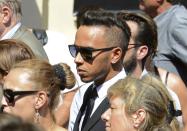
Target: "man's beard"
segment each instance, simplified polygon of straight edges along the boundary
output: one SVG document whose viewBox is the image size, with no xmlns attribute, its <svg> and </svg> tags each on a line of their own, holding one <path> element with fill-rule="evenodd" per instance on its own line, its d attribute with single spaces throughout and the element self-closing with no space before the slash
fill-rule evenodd
<svg viewBox="0 0 187 131">
<path fill-rule="evenodd" d="M 133 56 L 132 54 L 132 56 L 129 60 L 125 61 L 123 65 L 126 73 L 128 74 L 132 74 L 134 71 L 137 65 L 137 61 L 135 53 Z"/>
</svg>

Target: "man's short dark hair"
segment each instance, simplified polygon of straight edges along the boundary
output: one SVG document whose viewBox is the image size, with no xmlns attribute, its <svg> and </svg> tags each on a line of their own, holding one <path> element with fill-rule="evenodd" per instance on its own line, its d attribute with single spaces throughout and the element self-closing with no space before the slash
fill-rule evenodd
<svg viewBox="0 0 187 131">
<path fill-rule="evenodd" d="M 136 37 L 135 35 L 135 40 L 136 44 L 140 44 L 145 45 L 148 47 L 148 52 L 147 56 L 143 59 L 143 66 L 145 62 L 147 58 L 147 57 L 151 56 L 152 57 L 155 55 L 157 47 L 157 42 L 158 44 L 157 37 L 157 27 L 155 23 L 152 18 L 145 14 L 145 13 L 138 11 L 137 12 L 135 11 L 131 12 L 127 11 L 123 11 L 119 12 L 119 14 L 122 18 L 125 24 L 126 21 L 132 21 L 138 24 L 138 32 Z"/>
<path fill-rule="evenodd" d="M 181 2 L 181 0 L 168 0 L 166 1 L 172 4 L 177 4 Z"/>
<path fill-rule="evenodd" d="M 112 43 L 118 44 L 118 46 L 120 46 L 124 53 L 128 46 L 128 44 L 130 37 L 130 30 L 127 24 L 124 24 L 117 16 L 116 12 L 109 11 L 98 9 L 100 10 L 88 10 L 83 14 L 79 20 L 80 26 L 84 25 L 87 26 L 104 26 L 108 28 L 110 30 L 107 33 L 107 38 L 110 39 L 110 43 L 114 42 Z M 119 28 L 118 31 L 117 28 L 118 28 Z M 119 29 L 121 30 L 120 32 Z"/>
</svg>

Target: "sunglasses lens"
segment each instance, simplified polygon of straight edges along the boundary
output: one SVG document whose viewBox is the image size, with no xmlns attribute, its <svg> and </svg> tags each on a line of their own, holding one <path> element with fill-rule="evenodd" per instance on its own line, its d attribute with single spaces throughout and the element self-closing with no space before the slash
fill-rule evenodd
<svg viewBox="0 0 187 131">
<path fill-rule="evenodd" d="M 75 46 L 73 45 L 69 45 L 69 49 L 70 53 L 73 57 L 76 57 L 77 53 L 77 50 Z"/>
<path fill-rule="evenodd" d="M 92 51 L 85 47 L 78 47 L 74 45 L 69 45 L 69 50 L 71 55 L 75 58 L 79 51 L 83 59 L 87 61 L 92 59 Z"/>
<path fill-rule="evenodd" d="M 81 48 L 79 49 L 81 54 L 81 55 L 83 59 L 87 61 L 92 59 L 92 51 L 86 48 Z"/>
<path fill-rule="evenodd" d="M 13 91 L 11 90 L 4 90 L 4 95 L 8 103 L 13 103 L 14 102 L 14 98 Z"/>
</svg>

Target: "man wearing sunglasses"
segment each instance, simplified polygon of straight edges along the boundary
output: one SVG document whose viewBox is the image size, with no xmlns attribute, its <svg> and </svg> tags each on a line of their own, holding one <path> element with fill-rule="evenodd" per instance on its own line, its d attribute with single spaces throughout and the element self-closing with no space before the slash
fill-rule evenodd
<svg viewBox="0 0 187 131">
<path fill-rule="evenodd" d="M 157 45 L 157 35 L 156 26 L 154 22 L 150 17 L 143 13 L 137 12 L 131 12 L 123 11 L 119 13 L 125 22 L 127 23 L 131 30 L 131 36 L 127 51 L 124 58 L 124 63 L 125 71 L 133 76 L 137 78 L 140 78 L 147 73 L 146 69 L 150 69 L 151 63 L 150 64 L 150 59 L 152 59 L 156 51 Z M 161 78 L 162 82 L 166 85 L 169 92 L 173 99 L 175 104 L 175 108 L 178 110 L 176 114 L 176 118 L 179 120 L 181 128 L 182 127 L 187 128 L 186 124 L 184 125 L 181 123 L 186 123 L 186 118 L 187 108 L 186 103 L 187 95 L 186 93 L 187 91 L 185 86 L 181 79 L 177 76 L 173 74 L 168 72 L 168 78 L 166 74 L 167 71 L 159 68 L 154 67 L 153 69 L 155 69 L 157 75 Z M 183 118 L 181 115 L 181 109 L 182 110 Z"/>
<path fill-rule="evenodd" d="M 146 71 L 147 68 L 148 70 L 152 69 L 152 61 L 151 61 L 154 56 L 156 52 L 157 44 L 157 34 L 155 22 L 147 15 L 145 13 L 137 11 L 130 12 L 128 11 L 122 11 L 118 13 L 123 19 L 124 22 L 128 24 L 128 25 L 131 30 L 131 37 L 128 46 L 128 48 L 125 55 L 123 63 L 124 65 L 125 70 L 127 74 L 130 74 L 137 78 L 139 78 L 148 71 Z"/>
<path fill-rule="evenodd" d="M 122 65 L 124 55 L 127 48 L 130 35 L 130 31 L 127 25 L 122 23 L 121 19 L 117 17 L 116 13 L 111 12 L 103 10 L 87 10 L 81 17 L 80 22 L 79 20 L 80 25 L 77 31 L 74 45 L 70 45 L 69 48 L 71 55 L 75 58 L 74 62 L 75 62 L 77 68 L 77 72 L 83 82 L 92 84 L 86 84 L 79 89 L 74 98 L 72 104 L 70 112 L 69 131 L 104 131 L 105 127 L 104 123 L 101 119 L 101 114 L 109 107 L 107 98 L 106 97 L 107 93 L 107 89 L 118 80 L 125 77 L 126 75 Z"/>
</svg>

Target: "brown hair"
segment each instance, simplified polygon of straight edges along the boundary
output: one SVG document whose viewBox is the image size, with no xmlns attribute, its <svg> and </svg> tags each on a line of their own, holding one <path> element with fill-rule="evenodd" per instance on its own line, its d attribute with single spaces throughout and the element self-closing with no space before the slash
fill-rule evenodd
<svg viewBox="0 0 187 131">
<path fill-rule="evenodd" d="M 75 86 L 76 80 L 74 75 L 70 68 L 70 66 L 65 63 L 58 63 L 60 64 L 53 65 L 53 67 L 58 78 L 61 80 L 62 84 L 61 90 L 65 89 L 65 88 L 69 89 Z"/>
<path fill-rule="evenodd" d="M 46 92 L 49 96 L 49 101 L 48 105 L 51 112 L 52 112 L 57 105 L 58 105 L 60 92 L 60 88 L 62 85 L 62 84 L 61 80 L 57 77 L 53 68 L 52 65 L 49 64 L 49 62 L 43 60 L 35 59 L 30 59 L 22 61 L 21 62 L 14 65 L 13 70 L 16 69 L 21 69 L 27 71 L 30 76 L 28 79 L 29 80 L 35 84 L 35 85 L 33 88 L 36 90 L 41 90 Z"/>
<path fill-rule="evenodd" d="M 0 68 L 1 72 L 2 75 L 6 75 L 7 71 L 8 73 L 9 71 L 14 64 L 23 60 L 35 58 L 35 56 L 31 49 L 23 42 L 18 40 L 12 39 L 9 39 L 5 40 L 1 40 L 0 43 Z M 6 74 L 2 74 L 3 72 Z"/>
<path fill-rule="evenodd" d="M 168 123 L 168 118 L 170 115 L 168 108 L 169 102 L 172 100 L 169 95 L 166 89 L 160 80 L 155 77 L 148 75 L 141 80 L 127 76 L 125 79 L 120 80 L 111 87 L 108 91 L 108 95 L 109 99 L 113 96 L 117 96 L 121 98 L 124 100 L 125 108 L 126 113 L 130 115 L 137 111 L 138 109 L 143 108 L 146 112 L 146 117 L 144 121 L 142 123 L 139 128 L 139 131 L 158 131 L 156 130 L 164 131 L 171 130 L 172 126 L 171 128 L 169 121 Z M 178 126 L 176 122 L 176 127 L 178 130 Z"/>
<path fill-rule="evenodd" d="M 157 28 L 156 24 L 151 17 L 144 13 L 139 11 L 129 11 L 123 10 L 118 13 L 118 14 L 121 18 L 124 24 L 126 21 L 130 21 L 135 22 L 138 26 L 138 31 L 136 36 L 135 37 L 135 44 L 140 45 L 146 45 L 148 48 L 148 53 L 142 61 L 143 68 L 144 66 L 144 65 L 149 69 L 147 70 L 151 70 L 150 63 L 156 52 L 158 43 L 157 38 Z"/>
</svg>

